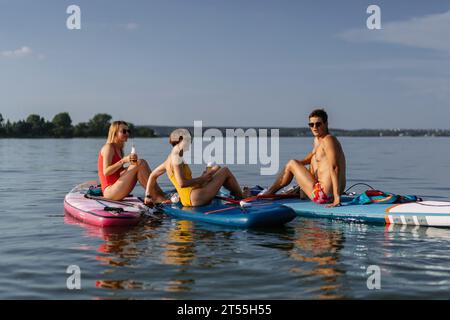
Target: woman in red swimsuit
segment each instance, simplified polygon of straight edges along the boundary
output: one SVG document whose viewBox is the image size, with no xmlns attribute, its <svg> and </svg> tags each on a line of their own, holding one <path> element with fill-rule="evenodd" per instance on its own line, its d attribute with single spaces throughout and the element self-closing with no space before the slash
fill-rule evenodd
<svg viewBox="0 0 450 320">
<path fill-rule="evenodd" d="M 146 161 L 142 159 L 137 160 L 137 154 L 130 154 L 124 157 L 124 144 L 128 139 L 130 132 L 127 122 L 121 121 L 115 121 L 110 125 L 107 142 L 100 150 L 98 158 L 98 173 L 101 184 L 102 191 L 104 197 L 113 200 L 121 200 L 127 196 L 134 188 L 138 181 L 145 188 L 147 184 L 151 171 L 150 167 Z M 165 201 L 164 193 L 157 184 L 153 193 L 153 200 L 157 202 Z M 122 165 L 129 163 L 131 164 L 126 168 Z"/>
</svg>

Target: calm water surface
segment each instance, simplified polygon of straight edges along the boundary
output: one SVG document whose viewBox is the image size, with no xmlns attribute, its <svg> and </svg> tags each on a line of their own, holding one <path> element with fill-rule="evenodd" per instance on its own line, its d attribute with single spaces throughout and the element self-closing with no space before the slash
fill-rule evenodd
<svg viewBox="0 0 450 320">
<path fill-rule="evenodd" d="M 326 299 L 353 298 L 450 298 L 450 229 L 414 227 L 388 227 L 317 219 L 297 218 L 284 228 L 269 230 L 246 230 L 232 229 L 162 217 L 133 228 L 113 230 L 105 230 L 81 224 L 64 214 L 63 197 L 77 183 L 95 179 L 97 154 L 104 139 L 38 140 L 0 139 L 0 299 L 108 299 L 112 298 L 163 299 Z M 450 200 L 450 138 L 341 138 L 348 162 L 348 185 L 358 182 L 366 182 L 376 188 L 403 194 L 416 194 L 432 200 Z M 152 167 L 161 162 L 170 149 L 166 139 L 134 139 L 139 155 L 149 161 Z M 311 148 L 311 140 L 304 138 L 282 138 L 281 142 L 280 161 L 303 156 Z M 230 166 L 243 185 L 268 185 L 275 177 L 259 176 L 259 166 Z M 66 285 L 68 265 L 78 265 L 82 272 L 82 290 L 67 290 Z M 381 290 L 367 290 L 366 267 L 377 264 L 381 269 Z M 201 172 L 202 166 L 193 166 L 194 174 Z M 166 177 L 160 180 L 163 187 L 169 187 Z M 144 190 L 136 187 L 135 194 L 142 195 Z"/>
</svg>

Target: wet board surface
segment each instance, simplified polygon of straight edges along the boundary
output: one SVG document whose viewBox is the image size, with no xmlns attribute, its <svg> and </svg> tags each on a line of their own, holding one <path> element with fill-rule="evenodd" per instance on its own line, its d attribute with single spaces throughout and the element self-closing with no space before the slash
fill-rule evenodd
<svg viewBox="0 0 450 320">
<path fill-rule="evenodd" d="M 285 203 L 285 206 L 293 209 L 297 215 L 304 216 L 337 219 L 342 219 L 352 221 L 361 221 L 373 223 L 413 225 L 450 227 L 450 202 L 436 201 L 425 201 L 400 204 L 378 204 L 358 205 L 350 204 L 352 198 L 348 197 L 342 197 L 342 206 L 327 209 L 325 205 L 319 205 L 307 200 Z"/>
<path fill-rule="evenodd" d="M 250 207 L 246 208 L 242 208 L 237 204 L 231 204 L 225 201 L 214 199 L 211 204 L 205 206 L 195 207 L 184 207 L 180 204 L 163 205 L 160 210 L 169 215 L 176 218 L 197 221 L 233 227 L 249 228 L 262 227 L 270 227 L 283 225 L 293 220 L 296 216 L 295 211 L 281 204 L 288 202 L 286 199 L 273 201 L 269 200 L 264 200 L 252 202 Z"/>
</svg>

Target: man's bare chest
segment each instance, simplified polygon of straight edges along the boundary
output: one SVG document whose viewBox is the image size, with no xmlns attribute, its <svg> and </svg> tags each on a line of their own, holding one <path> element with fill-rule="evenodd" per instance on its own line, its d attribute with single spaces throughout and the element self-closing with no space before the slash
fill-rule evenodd
<svg viewBox="0 0 450 320">
<path fill-rule="evenodd" d="M 323 149 L 324 148 L 318 147 L 314 155 L 316 162 L 318 162 L 318 163 L 326 161 L 326 155 Z"/>
</svg>

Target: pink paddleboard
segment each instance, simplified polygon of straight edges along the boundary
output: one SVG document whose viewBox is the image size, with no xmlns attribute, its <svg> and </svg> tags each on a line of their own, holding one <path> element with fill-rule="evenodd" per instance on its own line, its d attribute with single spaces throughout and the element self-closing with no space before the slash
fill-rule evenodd
<svg viewBox="0 0 450 320">
<path fill-rule="evenodd" d="M 90 181 L 77 186 L 65 196 L 64 203 L 64 208 L 66 212 L 78 220 L 91 225 L 102 227 L 125 226 L 135 225 L 138 223 L 145 217 L 146 209 L 138 198 L 134 197 L 128 197 L 119 203 L 113 203 L 103 200 L 98 200 L 90 199 L 85 197 L 87 191 L 91 185 L 95 185 L 96 181 Z M 109 207 L 110 208 L 122 208 L 123 212 L 108 211 L 104 209 Z"/>
</svg>

